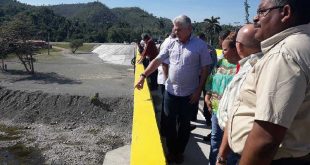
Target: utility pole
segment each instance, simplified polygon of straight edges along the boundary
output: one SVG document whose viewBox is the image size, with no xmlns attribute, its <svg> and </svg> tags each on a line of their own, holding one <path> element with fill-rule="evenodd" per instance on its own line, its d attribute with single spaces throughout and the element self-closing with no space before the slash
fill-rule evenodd
<svg viewBox="0 0 310 165">
<path fill-rule="evenodd" d="M 48 55 L 50 55 L 50 32 L 48 30 Z"/>
<path fill-rule="evenodd" d="M 245 13 L 245 21 L 247 24 L 250 23 L 249 18 L 249 11 L 250 5 L 248 4 L 248 0 L 246 0 L 244 1 Z"/>
<path fill-rule="evenodd" d="M 142 18 L 142 21 L 141 25 L 142 29 L 142 34 L 144 31 L 143 26 L 144 18 L 148 16 L 146 15 L 141 15 L 140 17 Z"/>
</svg>

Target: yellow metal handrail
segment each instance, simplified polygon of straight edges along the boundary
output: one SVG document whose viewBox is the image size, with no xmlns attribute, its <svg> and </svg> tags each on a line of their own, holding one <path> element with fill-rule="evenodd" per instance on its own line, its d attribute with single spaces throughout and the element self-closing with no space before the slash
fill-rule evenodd
<svg viewBox="0 0 310 165">
<path fill-rule="evenodd" d="M 156 120 L 154 108 L 147 81 L 145 81 L 144 88 L 140 90 L 136 89 L 134 91 L 134 109 L 133 120 L 132 133 L 131 152 L 130 165 L 165 165 L 166 162 L 162 145 Z M 139 75 L 143 72 L 144 68 L 142 64 L 135 64 L 135 83 L 137 82 L 140 76 Z M 141 56 L 137 51 L 137 57 Z"/>
</svg>

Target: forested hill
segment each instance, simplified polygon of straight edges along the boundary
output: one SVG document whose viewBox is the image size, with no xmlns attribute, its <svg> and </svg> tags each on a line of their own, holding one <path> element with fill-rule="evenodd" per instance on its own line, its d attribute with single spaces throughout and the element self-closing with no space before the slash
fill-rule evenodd
<svg viewBox="0 0 310 165">
<path fill-rule="evenodd" d="M 82 4 L 67 4 L 51 6 L 47 7 L 52 10 L 53 10 L 55 14 L 63 16 L 70 19 L 78 19 L 86 22 L 93 23 L 101 23 L 112 22 L 110 23 L 116 22 L 118 18 L 115 15 L 107 6 L 101 3 L 97 2 L 90 2 L 92 3 Z"/>
<path fill-rule="evenodd" d="M 120 22 L 125 22 L 127 21 L 125 20 L 130 20 L 128 22 L 130 26 L 134 26 L 140 28 L 140 27 L 143 23 L 143 28 L 147 29 L 151 29 L 155 27 L 157 27 L 157 30 L 162 30 L 163 28 L 166 32 L 170 32 L 172 27 L 172 23 L 170 19 L 159 17 L 161 18 L 158 18 L 137 7 L 133 7 L 129 8 L 113 8 L 112 11 L 119 19 Z"/>
<path fill-rule="evenodd" d="M 137 7 L 129 8 L 118 8 L 110 9 L 105 5 L 99 2 L 94 2 L 82 4 L 66 4 L 50 6 L 33 6 L 21 3 L 15 0 L 0 0 L 0 25 L 2 29 L 13 28 L 9 26 L 13 26 L 15 25 L 9 22 L 20 22 L 27 21 L 33 25 L 29 31 L 36 31 L 32 36 L 35 39 L 41 39 L 46 40 L 49 32 L 51 41 L 68 41 L 74 39 L 82 39 L 86 42 L 130 42 L 140 40 L 141 31 L 150 33 L 154 36 L 161 36 L 170 31 L 172 26 L 171 20 L 164 18 L 158 18 Z"/>
<path fill-rule="evenodd" d="M 23 12 L 29 9 L 33 9 L 35 7 L 32 7 L 32 6 L 20 3 L 14 0 L 0 0 L 0 25 L 5 21 L 12 19 L 10 18 L 21 12 Z"/>
</svg>

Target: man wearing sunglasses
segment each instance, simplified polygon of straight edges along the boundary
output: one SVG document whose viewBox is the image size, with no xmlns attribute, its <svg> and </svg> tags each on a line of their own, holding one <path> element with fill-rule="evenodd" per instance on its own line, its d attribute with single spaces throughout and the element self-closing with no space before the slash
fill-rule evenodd
<svg viewBox="0 0 310 165">
<path fill-rule="evenodd" d="M 240 94 L 233 107 L 231 115 L 228 122 L 228 139 L 229 145 L 233 152 L 241 155 L 239 165 L 261 165 L 270 164 L 275 165 L 294 164 L 310 164 L 310 67 L 310 0 L 261 0 L 254 20 L 255 30 L 255 38 L 261 42 L 262 51 L 264 55 L 260 61 L 256 63 L 253 69 L 247 76 L 240 90 Z"/>
</svg>

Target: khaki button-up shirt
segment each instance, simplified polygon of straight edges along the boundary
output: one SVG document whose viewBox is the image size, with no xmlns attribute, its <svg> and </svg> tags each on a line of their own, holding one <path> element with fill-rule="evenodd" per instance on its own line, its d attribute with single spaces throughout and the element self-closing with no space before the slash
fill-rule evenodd
<svg viewBox="0 0 310 165">
<path fill-rule="evenodd" d="M 290 28 L 281 32 L 262 42 L 262 49 L 264 56 L 254 67 L 252 71 L 248 74 L 244 83 L 240 90 L 240 96 L 234 104 L 231 115 L 228 122 L 228 140 L 230 146 L 234 152 L 241 154 L 246 140 L 255 120 L 265 121 L 279 125 L 287 128 L 287 132 L 282 142 L 274 159 L 293 157 L 300 157 L 310 153 L 310 80 L 310 24 Z"/>
</svg>

